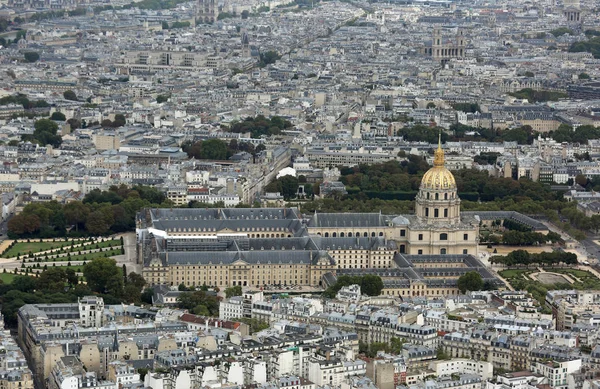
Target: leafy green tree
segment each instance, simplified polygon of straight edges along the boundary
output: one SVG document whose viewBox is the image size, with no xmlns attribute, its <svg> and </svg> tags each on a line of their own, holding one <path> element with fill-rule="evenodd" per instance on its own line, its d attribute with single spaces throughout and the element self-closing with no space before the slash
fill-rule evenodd
<svg viewBox="0 0 600 389">
<path fill-rule="evenodd" d="M 242 287 L 238 285 L 236 286 L 230 287 L 225 289 L 226 298 L 230 298 L 236 296 L 241 296 L 242 294 Z"/>
<path fill-rule="evenodd" d="M 78 100 L 77 96 L 74 91 L 70 90 L 66 90 L 63 94 L 64 99 L 73 101 L 77 101 Z"/>
<path fill-rule="evenodd" d="M 67 281 L 67 276 L 65 272 L 62 268 L 58 267 L 52 267 L 47 270 L 42 272 L 37 282 L 37 289 L 51 293 L 64 291 L 65 285 Z"/>
<path fill-rule="evenodd" d="M 369 274 L 362 276 L 361 283 L 360 282 L 361 289 L 361 293 L 365 294 L 369 296 L 379 296 L 384 286 L 382 279 L 376 275 Z"/>
<path fill-rule="evenodd" d="M 28 276 L 18 275 L 13 280 L 11 284 L 12 289 L 27 293 L 33 292 L 36 288 L 37 284 L 36 280 L 33 278 Z"/>
<path fill-rule="evenodd" d="M 141 295 L 141 302 L 148 304 L 152 304 L 153 302 L 154 289 L 152 288 L 145 288 Z"/>
<path fill-rule="evenodd" d="M 457 282 L 459 290 L 463 293 L 467 291 L 477 291 L 483 289 L 483 280 L 481 276 L 478 272 L 474 271 L 470 271 L 460 276 Z"/>
<path fill-rule="evenodd" d="M 85 225 L 88 232 L 95 235 L 101 235 L 106 234 L 109 230 L 114 221 L 112 212 L 106 212 L 102 209 L 100 209 L 91 213 L 87 216 Z"/>
<path fill-rule="evenodd" d="M 50 118 L 51 120 L 60 121 L 66 121 L 66 117 L 63 113 L 56 111 L 54 112 L 53 112 Z"/>
<path fill-rule="evenodd" d="M 127 277 L 127 281 L 128 283 L 133 285 L 140 290 L 146 285 L 146 282 L 142 275 L 139 274 L 135 272 L 130 272 Z"/>
<path fill-rule="evenodd" d="M 248 10 L 243 10 L 241 13 L 241 18 L 244 19 L 248 19 L 248 18 L 250 14 Z"/>
<path fill-rule="evenodd" d="M 75 270 L 69 268 L 65 271 L 66 275 L 66 279 L 68 284 L 72 287 L 78 284 L 79 282 L 79 278 L 76 274 Z"/>
<path fill-rule="evenodd" d="M 274 63 L 282 57 L 275 51 L 268 51 L 264 53 L 260 53 L 260 66 L 263 67 Z"/>
<path fill-rule="evenodd" d="M 170 97 L 170 95 L 158 95 L 156 99 L 157 103 L 159 103 L 160 104 L 168 101 Z"/>
<path fill-rule="evenodd" d="M 63 209 L 64 215 L 67 222 L 68 223 L 75 226 L 75 230 L 78 231 L 80 226 L 83 226 L 87 219 L 90 212 L 89 207 L 82 202 L 78 201 L 74 201 L 66 204 Z"/>
<path fill-rule="evenodd" d="M 49 144 L 55 147 L 59 147 L 62 142 L 62 138 L 57 134 L 58 129 L 58 125 L 53 121 L 49 119 L 40 119 L 35 122 L 34 127 L 34 131 L 33 135 L 23 135 L 22 140 L 26 141 L 30 141 L 37 142 L 42 145 L 47 145 Z"/>
<path fill-rule="evenodd" d="M 94 292 L 101 293 L 105 293 L 109 292 L 116 296 L 122 295 L 123 281 L 120 268 L 116 266 L 116 261 L 111 258 L 96 258 L 89 262 L 84 266 L 83 273 L 89 286 Z"/>
<path fill-rule="evenodd" d="M 39 53 L 35 52 L 25 52 L 24 55 L 25 60 L 30 63 L 32 63 L 37 62 L 40 58 L 40 57 Z"/>
<path fill-rule="evenodd" d="M 441 346 L 437 348 L 436 359 L 439 360 L 449 360 L 453 358 L 448 354 L 447 354 L 442 346 Z"/>
<path fill-rule="evenodd" d="M 298 190 L 299 183 L 296 177 L 289 175 L 287 175 L 279 178 L 279 182 L 281 183 L 281 193 L 284 197 L 284 199 L 290 199 L 295 198 Z"/>
<path fill-rule="evenodd" d="M 131 303 L 140 303 L 141 301 L 141 289 L 136 286 L 136 285 L 129 283 L 124 287 L 123 291 L 123 295 L 126 302 Z"/>
</svg>

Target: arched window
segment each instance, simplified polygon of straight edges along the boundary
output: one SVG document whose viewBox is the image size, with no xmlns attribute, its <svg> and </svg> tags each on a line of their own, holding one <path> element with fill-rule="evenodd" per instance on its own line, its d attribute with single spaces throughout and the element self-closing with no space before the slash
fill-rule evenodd
<svg viewBox="0 0 600 389">
<path fill-rule="evenodd" d="M 383 236 L 383 232 L 379 232 L 379 236 Z"/>
<path fill-rule="evenodd" d="M 325 232 L 324 236 L 327 237 L 329 237 L 329 233 L 327 232 Z"/>
<path fill-rule="evenodd" d="M 364 232 L 364 237 L 368 237 L 368 232 Z"/>
<path fill-rule="evenodd" d="M 446 253 L 446 248 L 442 248 L 440 251 L 441 256 L 442 255 L 445 255 Z"/>
<path fill-rule="evenodd" d="M 373 231 L 371 234 L 372 237 L 375 237 L 376 235 L 375 231 L 374 233 Z"/>
<path fill-rule="evenodd" d="M 441 233 L 440 236 L 440 240 L 448 240 L 448 234 L 446 233 Z"/>
<path fill-rule="evenodd" d="M 332 237 L 337 237 L 337 233 L 335 232 L 333 232 Z"/>
<path fill-rule="evenodd" d="M 446 192 L 444 195 L 444 199 L 447 200 L 448 199 L 448 195 Z"/>
<path fill-rule="evenodd" d="M 340 237 L 344 237 L 345 235 L 344 231 L 343 233 L 342 231 L 340 234 Z"/>
<path fill-rule="evenodd" d="M 348 232 L 348 237 L 352 237 L 353 236 L 352 232 Z"/>
</svg>

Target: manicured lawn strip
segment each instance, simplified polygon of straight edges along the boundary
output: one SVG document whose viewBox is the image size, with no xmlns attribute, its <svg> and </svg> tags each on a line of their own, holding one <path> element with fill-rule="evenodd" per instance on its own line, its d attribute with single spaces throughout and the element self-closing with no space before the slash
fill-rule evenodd
<svg viewBox="0 0 600 389">
<path fill-rule="evenodd" d="M 1 256 L 4 258 L 9 258 L 16 257 L 20 253 L 21 256 L 27 256 L 30 250 L 33 253 L 44 251 L 56 248 L 59 248 L 64 245 L 68 244 L 68 242 L 62 241 L 53 242 L 48 242 L 18 242 Z"/>
<path fill-rule="evenodd" d="M 77 246 L 83 244 L 83 246 L 74 247 L 71 249 L 71 241 L 41 242 L 18 242 L 1 256 L 4 258 L 13 258 L 20 254 L 20 257 L 27 256 L 30 251 L 34 254 L 48 250 L 61 248 L 63 249 L 59 251 L 63 253 L 72 252 L 77 252 L 85 250 L 95 249 L 96 245 L 100 248 L 106 248 L 112 245 L 112 247 L 119 247 L 122 245 L 120 240 L 115 239 L 102 242 L 85 240 L 73 241 Z"/>
<path fill-rule="evenodd" d="M 122 251 L 119 247 L 119 249 L 114 249 L 107 251 L 89 253 L 85 253 L 74 255 L 69 256 L 64 256 L 57 258 L 50 258 L 47 260 L 44 259 L 44 257 L 39 257 L 42 263 L 45 262 L 47 263 L 52 262 L 58 262 L 79 261 L 90 260 L 96 258 L 104 257 L 106 256 L 108 257 L 117 255 L 121 255 Z"/>
<path fill-rule="evenodd" d="M 0 273 L 0 279 L 4 284 L 8 284 L 12 283 L 12 282 L 16 276 L 15 274 L 11 273 Z"/>
</svg>

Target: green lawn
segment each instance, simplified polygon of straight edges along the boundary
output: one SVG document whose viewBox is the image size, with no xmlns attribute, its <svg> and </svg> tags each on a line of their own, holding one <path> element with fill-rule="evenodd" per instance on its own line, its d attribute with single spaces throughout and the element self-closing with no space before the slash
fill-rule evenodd
<svg viewBox="0 0 600 389">
<path fill-rule="evenodd" d="M 76 271 L 77 272 L 83 272 L 84 265 L 81 265 L 67 266 L 66 263 L 61 262 L 57 262 L 55 267 L 60 267 L 65 269 L 72 269 Z M 43 271 L 43 266 L 42 264 L 40 268 L 29 266 L 32 270 L 38 270 Z M 44 264 L 48 266 L 47 268 L 49 269 L 54 266 L 46 264 Z M 33 264 L 27 264 L 30 265 L 35 265 Z M 19 270 L 23 270 L 25 269 L 21 269 Z"/>
<path fill-rule="evenodd" d="M 63 247 L 62 252 L 76 252 L 96 248 L 96 244 L 100 248 L 105 248 L 111 245 L 114 247 L 121 247 L 121 241 L 117 239 L 114 240 L 108 240 L 103 242 L 99 242 L 86 240 L 74 240 L 66 241 L 62 240 L 54 242 L 33 242 L 29 243 L 25 242 L 19 242 L 17 243 L 3 254 L 2 257 L 7 258 L 15 257 L 20 254 L 22 256 L 27 256 L 30 251 L 35 254 L 40 252 Z M 83 247 L 76 247 L 71 250 L 71 245 L 72 241 L 76 244 L 83 244 Z"/>
<path fill-rule="evenodd" d="M 10 284 L 16 276 L 15 274 L 11 273 L 0 273 L 0 281 L 1 279 L 4 284 Z"/>
<path fill-rule="evenodd" d="M 44 256 L 39 256 L 35 258 L 26 258 L 27 260 L 26 265 L 29 264 L 35 263 L 35 261 L 38 257 L 42 262 L 62 262 L 88 260 L 107 256 L 109 257 L 122 254 L 122 248 L 117 248 L 106 251 L 89 253 L 85 253 L 72 255 L 70 257 L 66 256 L 62 256 L 57 258 L 49 258 L 46 261 Z M 34 262 L 28 262 L 33 259 Z"/>
<path fill-rule="evenodd" d="M 503 270 L 498 273 L 504 278 L 510 281 L 511 278 L 526 278 L 523 276 L 527 273 L 533 272 L 531 270 L 523 269 L 510 269 L 506 270 Z"/>
<path fill-rule="evenodd" d="M 3 258 L 9 258 L 16 257 L 20 253 L 21 256 L 26 255 L 30 252 L 34 253 L 60 247 L 68 244 L 68 242 L 62 241 L 53 242 L 33 242 L 29 243 L 25 242 L 19 242 L 17 243 L 3 254 L 2 255 Z"/>
</svg>

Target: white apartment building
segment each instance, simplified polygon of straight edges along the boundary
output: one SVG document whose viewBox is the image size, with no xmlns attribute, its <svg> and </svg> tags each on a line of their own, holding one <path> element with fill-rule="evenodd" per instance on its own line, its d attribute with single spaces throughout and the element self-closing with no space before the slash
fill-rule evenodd
<svg viewBox="0 0 600 389">
<path fill-rule="evenodd" d="M 243 300 L 242 296 L 234 296 L 227 300 L 220 301 L 219 312 L 219 318 L 223 320 L 231 320 L 243 317 L 244 313 L 244 307 Z"/>
<path fill-rule="evenodd" d="M 579 359 L 569 361 L 559 362 L 550 361 L 545 363 L 537 362 L 532 365 L 533 372 L 540 374 L 546 377 L 550 386 L 555 389 L 567 389 L 568 386 L 567 381 L 568 376 L 580 370 L 582 365 L 582 360 Z"/>
<path fill-rule="evenodd" d="M 481 376 L 483 381 L 493 378 L 493 364 L 490 362 L 472 360 L 460 358 L 461 359 L 443 360 L 437 360 L 429 363 L 429 368 L 434 371 L 437 376 L 457 374 L 476 374 Z"/>
</svg>

